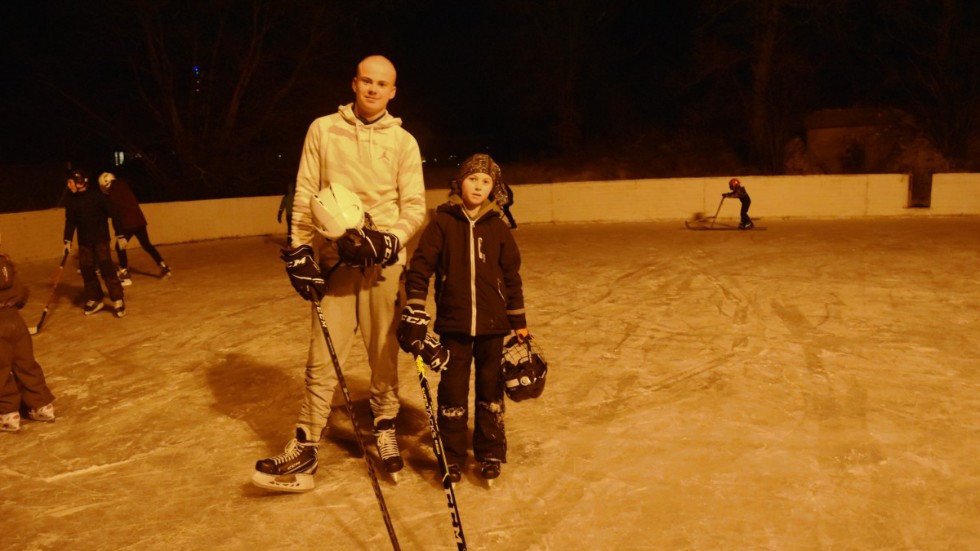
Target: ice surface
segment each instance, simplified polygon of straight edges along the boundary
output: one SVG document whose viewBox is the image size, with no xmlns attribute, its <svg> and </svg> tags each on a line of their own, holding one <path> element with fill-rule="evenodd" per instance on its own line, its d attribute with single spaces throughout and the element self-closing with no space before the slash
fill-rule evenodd
<svg viewBox="0 0 980 551">
<path fill-rule="evenodd" d="M 980 549 L 980 291 L 980 218 L 907 218 L 857 221 L 765 221 L 767 232 L 690 232 L 679 223 L 524 225 L 518 230 L 530 323 L 551 365 L 548 386 L 540 400 L 507 405 L 509 460 L 491 491 L 470 470 L 455 490 L 469 548 L 496 550 L 645 549 Z M 81 279 L 70 264 L 42 332 L 34 338 L 36 352 L 56 396 L 57 420 L 53 425 L 24 421 L 21 433 L 0 435 L 0 536 L 3 550 L 389 549 L 388 537 L 338 391 L 314 492 L 298 495 L 265 493 L 249 483 L 255 460 L 282 451 L 299 409 L 311 310 L 291 289 L 278 258 L 279 238 L 261 236 L 160 247 L 175 273 L 172 280 L 159 280 L 149 256 L 130 249 L 134 285 L 126 288 L 128 317 L 116 320 L 108 309 L 89 318 L 81 315 Z M 437 473 L 416 372 L 404 355 L 398 428 L 406 465 L 397 486 L 381 481 L 402 547 L 407 550 L 455 549 L 450 516 Z M 33 291 L 24 318 L 36 324 L 59 258 L 20 266 Z M 367 419 L 367 368 L 358 348 L 344 370 L 362 421 Z"/>
</svg>

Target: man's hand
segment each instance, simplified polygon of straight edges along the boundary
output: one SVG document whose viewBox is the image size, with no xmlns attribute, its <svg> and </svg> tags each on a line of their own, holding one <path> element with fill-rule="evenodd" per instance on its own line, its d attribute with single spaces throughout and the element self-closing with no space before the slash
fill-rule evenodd
<svg viewBox="0 0 980 551">
<path fill-rule="evenodd" d="M 286 264 L 286 271 L 294 288 L 306 300 L 313 300 L 314 296 L 318 299 L 323 296 L 327 289 L 326 282 L 318 265 L 313 257 L 313 249 L 308 245 L 304 245 L 291 249 L 281 249 L 281 258 Z"/>
<path fill-rule="evenodd" d="M 72 249 L 72 241 L 68 240 L 64 240 L 63 245 L 63 254 L 67 254 L 66 255 L 70 253 Z"/>
<path fill-rule="evenodd" d="M 387 266 L 394 264 L 397 260 L 400 241 L 394 234 L 371 229 L 355 229 L 351 228 L 337 240 L 338 252 L 342 261 L 355 266 L 370 266 L 376 264 Z"/>
</svg>

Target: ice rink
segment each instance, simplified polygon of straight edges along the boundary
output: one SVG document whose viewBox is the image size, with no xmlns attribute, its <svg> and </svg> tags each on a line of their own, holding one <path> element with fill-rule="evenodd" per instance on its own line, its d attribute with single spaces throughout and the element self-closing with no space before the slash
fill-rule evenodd
<svg viewBox="0 0 980 551">
<path fill-rule="evenodd" d="M 980 218 L 910 218 L 871 220 L 761 220 L 767 231 L 686 231 L 682 223 L 522 225 L 515 235 L 522 249 L 529 325 L 552 367 L 544 395 L 535 402 L 507 403 L 509 460 L 492 490 L 470 471 L 456 489 L 465 537 L 472 550 L 980 550 Z M 53 309 L 33 344 L 53 390 L 58 419 L 50 425 L 23 420 L 21 433 L 0 433 L 0 546 L 5 550 L 390 550 L 387 533 L 338 390 L 312 493 L 268 494 L 249 483 L 255 460 L 280 452 L 291 435 L 301 399 L 311 309 L 291 288 L 277 254 L 282 239 L 271 236 L 161 246 L 175 277 L 161 281 L 148 255 L 129 248 L 134 284 L 125 290 L 129 316 L 117 320 L 107 309 L 89 318 L 81 315 L 81 277 L 68 264 Z M 381 483 L 402 550 L 455 550 L 449 512 L 438 478 L 418 380 L 409 357 L 403 354 L 399 440 L 407 463 L 397 486 L 383 476 Z M 20 265 L 33 294 L 23 314 L 30 325 L 40 317 L 59 258 Z M 368 417 L 365 356 L 358 347 L 344 370 L 363 424 Z"/>
</svg>

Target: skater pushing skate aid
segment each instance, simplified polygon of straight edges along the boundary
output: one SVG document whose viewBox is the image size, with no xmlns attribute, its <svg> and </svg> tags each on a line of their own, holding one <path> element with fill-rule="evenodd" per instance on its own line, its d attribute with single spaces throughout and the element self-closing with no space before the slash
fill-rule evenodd
<svg viewBox="0 0 980 551">
<path fill-rule="evenodd" d="M 436 314 L 434 329 L 448 353 L 448 360 L 441 373 L 438 388 L 438 427 L 443 441 L 449 478 L 454 482 L 461 480 L 467 457 L 467 433 L 471 366 L 475 365 L 475 422 L 473 449 L 483 479 L 492 480 L 500 475 L 502 463 L 506 462 L 506 445 L 501 367 L 504 338 L 512 331 L 522 338 L 528 335 L 520 273 L 521 256 L 508 224 L 501 216 L 500 206 L 490 198 L 499 190 L 501 169 L 487 154 L 476 154 L 464 161 L 456 179 L 452 181 L 449 201 L 439 206 L 424 231 L 409 265 L 405 283 L 407 300 L 398 329 L 399 345 L 407 352 L 424 354 L 429 316 L 425 309 L 430 277 L 436 275 Z"/>
<path fill-rule="evenodd" d="M 275 490 L 305 491 L 313 488 L 317 463 L 317 447 L 328 419 L 333 393 L 339 381 L 333 358 L 346 372 L 361 367 L 347 364 L 358 330 L 369 361 L 372 426 L 383 469 L 395 474 L 404 464 L 397 445 L 395 420 L 399 410 L 397 362 L 398 348 L 395 333 L 400 282 L 405 262 L 402 245 L 410 240 L 425 219 L 425 202 L 421 158 L 417 142 L 385 108 L 395 94 L 396 71 L 390 61 L 378 55 L 362 59 L 352 83 L 355 102 L 339 107 L 336 113 L 315 119 L 308 129 L 297 174 L 288 247 L 281 252 L 290 282 L 303 299 L 316 302 L 312 318 L 306 365 L 304 397 L 295 427 L 295 436 L 280 455 L 256 462 L 255 484 Z M 298 488 L 282 487 L 292 480 L 302 480 Z M 317 220 L 317 215 L 341 219 Z"/>
</svg>

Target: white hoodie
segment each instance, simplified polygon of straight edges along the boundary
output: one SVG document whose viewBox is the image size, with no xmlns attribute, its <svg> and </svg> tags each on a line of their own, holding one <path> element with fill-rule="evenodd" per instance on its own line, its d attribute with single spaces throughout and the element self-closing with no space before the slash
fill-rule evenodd
<svg viewBox="0 0 980 551">
<path fill-rule="evenodd" d="M 314 120 L 308 129 L 299 164 L 292 213 L 291 248 L 312 243 L 315 233 L 311 218 L 310 201 L 313 194 L 331 185 L 340 185 L 354 192 L 360 199 L 377 228 L 391 233 L 398 237 L 403 248 L 399 253 L 399 264 L 405 264 L 404 247 L 423 223 L 425 215 L 425 194 L 420 152 L 416 139 L 400 126 L 402 121 L 386 112 L 380 120 L 367 126 L 354 115 L 352 104 L 338 107 L 338 112 Z"/>
</svg>

